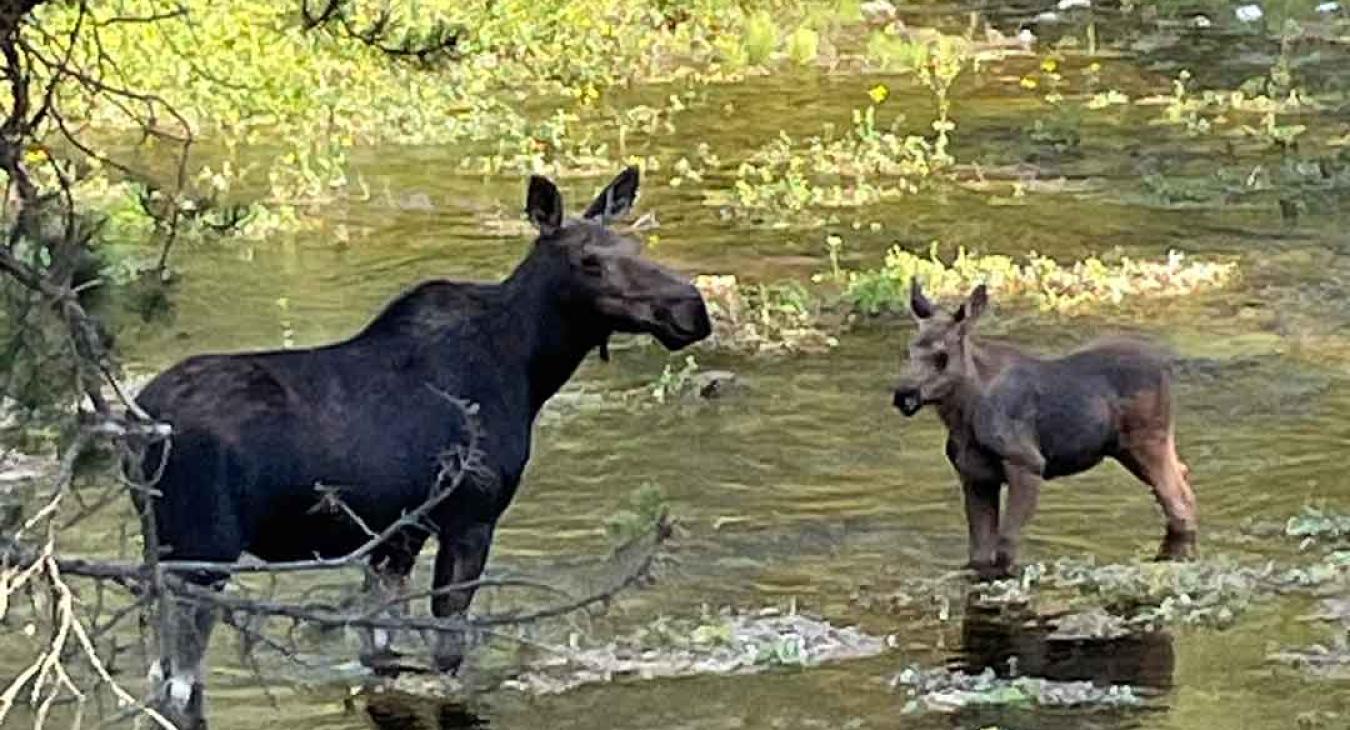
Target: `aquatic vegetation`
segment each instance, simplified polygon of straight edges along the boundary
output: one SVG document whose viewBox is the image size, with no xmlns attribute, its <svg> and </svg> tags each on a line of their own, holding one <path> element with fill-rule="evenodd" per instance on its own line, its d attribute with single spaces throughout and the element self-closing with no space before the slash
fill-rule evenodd
<svg viewBox="0 0 1350 730">
<path fill-rule="evenodd" d="M 1287 648 L 1272 652 L 1266 657 L 1270 661 L 1289 665 L 1317 678 L 1343 681 L 1350 678 L 1350 629 L 1343 628 L 1332 635 L 1330 642 L 1295 648 Z"/>
<path fill-rule="evenodd" d="M 673 369 L 669 364 L 665 366 L 661 375 L 651 390 L 651 397 L 658 403 L 665 403 L 678 397 L 687 392 L 694 381 L 694 377 L 699 370 L 698 364 L 692 354 L 685 357 L 683 366 L 677 370 Z"/>
<path fill-rule="evenodd" d="M 1344 513 L 1331 509 L 1309 505 L 1287 520 L 1284 527 L 1284 535 L 1300 539 L 1305 547 L 1317 542 L 1345 542 L 1350 540 L 1350 514 Z"/>
<path fill-rule="evenodd" d="M 799 141 L 781 131 L 778 138 L 754 150 L 738 169 L 733 190 L 708 194 L 710 204 L 729 204 L 739 211 L 770 211 L 776 214 L 790 214 L 814 207 L 853 207 L 873 204 L 883 199 L 917 192 L 951 161 L 945 152 L 947 127 L 943 127 L 936 141 L 898 131 L 902 118 L 896 118 L 888 128 L 878 128 L 876 104 L 853 111 L 851 129 L 838 137 L 833 126 L 827 124 L 821 134 Z"/>
<path fill-rule="evenodd" d="M 984 584 L 974 588 L 978 603 L 990 605 L 1022 605 L 1033 602 L 1043 593 L 1069 597 L 1076 605 L 1102 609 L 1135 629 L 1153 629 L 1173 624 L 1227 627 L 1256 602 L 1276 593 L 1325 585 L 1347 578 L 1346 565 L 1335 559 L 1298 566 L 1280 566 L 1272 562 L 1248 566 L 1228 560 L 1204 560 L 1186 563 L 1096 564 L 1094 560 L 1064 558 L 1049 564 L 1028 564 L 1018 578 Z"/>
<path fill-rule="evenodd" d="M 838 345 L 825 322 L 826 315 L 819 300 L 800 284 L 760 285 L 743 285 L 733 275 L 703 275 L 695 278 L 695 284 L 706 302 L 713 325 L 713 333 L 706 346 L 727 348 L 757 354 L 772 353 L 823 352 Z"/>
<path fill-rule="evenodd" d="M 1115 685 L 1099 686 L 1090 681 L 1058 681 L 1028 676 L 1000 677 L 989 667 L 977 675 L 940 667 L 927 669 L 908 667 L 893 677 L 890 684 L 894 688 L 903 688 L 913 697 L 904 707 L 905 714 L 923 711 L 949 713 L 972 707 L 993 706 L 1019 707 L 1036 706 L 1046 707 L 1105 708 L 1137 707 L 1144 704 L 1144 698 L 1130 685 Z"/>
<path fill-rule="evenodd" d="M 648 483 L 637 488 L 629 496 L 627 505 L 605 519 L 604 530 L 611 543 L 616 546 L 623 546 L 642 536 L 651 534 L 653 529 L 665 524 L 669 520 L 670 507 L 664 492 L 659 486 Z"/>
<path fill-rule="evenodd" d="M 353 3 L 352 13 L 382 25 L 394 45 L 439 33 L 459 36 L 452 50 L 434 57 L 401 61 L 372 46 L 305 27 L 293 5 L 261 2 L 214 3 L 190 0 L 166 13 L 158 0 L 130 0 L 112 8 L 92 7 L 93 22 L 102 25 L 99 48 L 76 48 L 74 67 L 96 67 L 106 58 L 116 59 L 119 84 L 163 99 L 179 112 L 195 137 L 211 141 L 213 168 L 233 188 L 253 193 L 263 180 L 270 200 L 302 204 L 329 201 L 362 184 L 350 174 L 348 159 L 352 148 L 380 144 L 467 145 L 463 168 L 479 173 L 585 171 L 622 157 L 623 142 L 591 135 L 595 125 L 623 138 L 625 118 L 593 120 L 581 131 L 578 119 L 611 87 L 721 73 L 715 41 L 734 36 L 751 64 L 768 63 L 780 45 L 779 23 L 797 29 L 788 36 L 791 56 L 803 62 L 820 43 L 819 32 L 834 3 L 759 5 L 752 8 L 733 3 L 691 2 L 664 9 L 604 0 L 570 0 L 545 6 L 520 0 L 479 5 L 448 2 Z M 70 91 L 84 100 L 85 119 L 70 120 L 104 132 L 139 131 L 142 120 L 133 112 L 72 83 Z M 55 40 L 79 20 L 76 6 L 48 2 L 37 11 L 41 23 Z M 555 107 L 539 117 L 522 102 L 525 96 L 556 99 Z M 158 19 L 142 23 L 103 23 L 113 13 Z M 472 149 L 476 141 L 494 146 L 486 151 Z"/>
<path fill-rule="evenodd" d="M 1193 75 L 1183 69 L 1173 81 L 1172 92 L 1169 96 L 1140 99 L 1138 103 L 1148 105 L 1160 104 L 1164 107 L 1154 123 L 1181 127 L 1192 137 L 1212 132 L 1217 125 L 1235 124 L 1248 135 L 1264 139 L 1285 147 L 1307 129 L 1302 125 L 1278 124 L 1279 115 L 1312 111 L 1317 106 L 1291 83 L 1287 60 L 1276 62 L 1267 76 L 1255 77 L 1234 90 L 1191 90 Z M 1241 123 L 1241 116 L 1260 115 L 1259 127 Z"/>
<path fill-rule="evenodd" d="M 887 649 L 887 641 L 852 627 L 838 627 L 826 621 L 797 612 L 794 607 L 786 611 L 771 607 L 746 612 L 725 608 L 695 617 L 661 616 L 633 630 L 606 641 L 573 633 L 566 645 L 548 646 L 548 651 L 513 668 L 500 688 L 538 695 L 558 694 L 588 685 L 622 681 L 706 675 L 754 674 L 778 667 L 806 667 L 878 655 Z M 403 675 L 392 684 L 398 690 L 421 695 L 458 695 L 465 690 L 459 681 L 449 677 Z"/>
<path fill-rule="evenodd" d="M 993 295 L 1002 299 L 1024 299 L 1043 310 L 1070 313 L 1101 306 L 1117 306 L 1133 298 L 1174 298 L 1222 288 L 1234 282 L 1238 271 L 1236 262 L 1188 261 L 1183 253 L 1172 250 L 1164 260 L 1139 260 L 1123 257 L 1110 263 L 1095 256 L 1067 265 L 1031 252 L 1020 262 L 1009 256 L 972 254 L 961 247 L 950 264 L 940 259 L 936 241 L 925 258 L 895 246 L 887 254 L 881 269 L 844 272 L 844 299 L 862 313 L 901 312 L 907 306 L 911 278 L 918 276 L 928 291 L 944 297 L 963 296 L 977 284 L 984 283 Z"/>
<path fill-rule="evenodd" d="M 757 148 L 739 168 L 733 190 L 709 194 L 709 203 L 730 204 L 740 211 L 771 211 L 788 215 L 813 207 L 853 207 L 873 204 L 885 199 L 918 192 L 928 180 L 956 162 L 949 152 L 950 135 L 956 128 L 950 117 L 950 88 L 964 69 L 973 62 L 971 44 L 962 38 L 930 32 L 893 38 L 882 32 L 873 35 L 868 47 L 868 58 L 878 57 L 884 69 L 892 65 L 912 74 L 918 83 L 930 91 L 934 100 L 933 137 L 902 132 L 903 115 L 895 116 L 887 129 L 878 126 L 877 109 L 891 94 L 885 85 L 876 85 L 867 91 L 873 103 L 865 109 L 853 109 L 851 129 L 838 137 L 834 125 L 826 125 L 821 134 L 797 141 L 781 130 L 778 138 Z"/>
<path fill-rule="evenodd" d="M 1350 552 L 1340 551 L 1298 564 L 1283 564 L 1273 561 L 1246 564 L 1229 557 L 1208 558 L 1192 562 L 1161 562 L 1098 564 L 1092 557 L 1071 557 L 1025 565 L 1015 578 L 971 584 L 964 574 L 906 578 L 903 588 L 889 591 L 856 590 L 849 600 L 862 610 L 935 613 L 938 621 L 946 622 L 959 615 L 959 606 L 999 612 L 1011 621 L 1024 622 L 1029 612 L 1048 612 L 1049 635 L 1061 639 L 1113 639 L 1135 633 L 1155 631 L 1170 626 L 1193 626 L 1223 629 L 1233 626 L 1250 608 L 1284 594 L 1345 589 L 1350 583 Z M 1335 617 L 1343 607 L 1327 604 Z"/>
<path fill-rule="evenodd" d="M 600 647 L 567 649 L 527 669 L 505 683 L 504 687 L 534 694 L 555 694 L 588 684 L 613 682 L 627 678 L 644 679 L 711 674 L 747 674 L 781 666 L 806 667 L 824 663 L 875 655 L 885 650 L 885 641 L 850 627 L 838 628 L 828 622 L 791 611 L 785 613 L 773 608 L 741 614 L 728 609 L 694 619 L 659 618 Z"/>
<path fill-rule="evenodd" d="M 695 183 L 702 183 L 707 175 L 721 167 L 722 162 L 719 156 L 712 152 L 711 146 L 704 142 L 700 142 L 695 149 L 692 162 L 688 157 L 682 157 L 673 164 L 668 184 L 673 187 L 679 187 L 687 181 Z"/>
</svg>

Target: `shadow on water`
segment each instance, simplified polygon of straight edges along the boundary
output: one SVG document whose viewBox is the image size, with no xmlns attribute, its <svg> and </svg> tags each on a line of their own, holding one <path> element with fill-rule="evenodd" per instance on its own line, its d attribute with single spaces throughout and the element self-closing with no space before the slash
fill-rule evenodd
<svg viewBox="0 0 1350 730">
<path fill-rule="evenodd" d="M 379 694 L 370 696 L 366 703 L 365 711 L 371 726 L 380 730 L 469 730 L 489 727 L 488 722 L 461 704 L 453 702 L 440 702 L 398 694 Z"/>
</svg>

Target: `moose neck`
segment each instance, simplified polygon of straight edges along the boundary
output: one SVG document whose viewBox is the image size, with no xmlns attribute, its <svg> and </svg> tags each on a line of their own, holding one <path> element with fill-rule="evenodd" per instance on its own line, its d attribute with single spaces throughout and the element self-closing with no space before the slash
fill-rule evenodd
<svg viewBox="0 0 1350 730">
<path fill-rule="evenodd" d="M 595 316 L 567 304 L 560 295 L 565 289 L 566 266 L 558 254 L 537 244 L 533 251 L 502 284 L 505 301 L 519 319 L 518 325 L 524 329 L 523 336 L 526 374 L 528 379 L 532 416 L 569 380 L 589 352 L 604 343 L 610 332 Z"/>
<path fill-rule="evenodd" d="M 966 374 L 938 406 L 938 410 L 940 417 L 949 430 L 964 427 L 968 422 L 985 390 L 986 386 L 1002 368 L 1004 363 L 997 353 L 982 347 L 977 339 L 970 337 L 965 340 Z"/>
</svg>

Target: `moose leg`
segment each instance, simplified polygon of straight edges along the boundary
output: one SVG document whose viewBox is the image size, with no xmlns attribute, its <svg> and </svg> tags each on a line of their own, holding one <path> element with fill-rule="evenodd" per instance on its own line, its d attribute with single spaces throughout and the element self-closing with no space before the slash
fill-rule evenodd
<svg viewBox="0 0 1350 730">
<path fill-rule="evenodd" d="M 1043 479 L 1039 473 L 1012 461 L 1004 461 L 1005 476 L 1009 486 L 1007 506 L 999 526 L 994 562 L 995 569 L 1002 576 L 1010 576 L 1016 561 L 1021 531 L 1036 509 Z"/>
<path fill-rule="evenodd" d="M 203 688 L 204 662 L 210 635 L 216 620 L 216 611 L 210 603 L 189 601 L 170 597 L 165 600 L 162 609 L 167 614 L 163 619 L 167 628 L 161 637 L 160 657 L 152 666 L 149 673 L 152 690 L 151 705 L 179 728 L 188 729 L 204 726 L 204 705 Z"/>
<path fill-rule="evenodd" d="M 1183 560 L 1194 557 L 1197 530 L 1196 501 L 1189 479 L 1189 470 L 1176 453 L 1174 438 L 1170 435 L 1163 439 L 1144 441 L 1133 444 L 1120 455 L 1119 461 L 1138 478 L 1151 488 L 1167 520 L 1166 532 L 1158 554 L 1158 559 Z"/>
<path fill-rule="evenodd" d="M 442 531 L 434 568 L 433 587 L 435 591 L 431 604 L 432 614 L 438 618 L 464 619 L 476 590 L 473 586 L 457 587 L 477 580 L 481 575 L 487 559 L 494 528 L 492 523 L 482 522 L 456 526 Z M 467 641 L 466 630 L 438 631 L 433 651 L 433 659 L 438 670 L 450 673 L 456 672 L 463 662 Z"/>
<path fill-rule="evenodd" d="M 373 561 L 365 577 L 363 601 L 366 613 L 373 617 L 387 617 L 396 618 L 406 614 L 407 604 L 397 599 L 405 593 L 408 575 L 411 569 L 411 559 L 405 564 L 391 560 Z M 360 660 L 363 665 L 378 670 L 389 667 L 400 656 L 392 648 L 393 634 L 391 630 L 377 628 L 360 630 L 361 647 Z"/>
<path fill-rule="evenodd" d="M 1001 482 L 982 482 L 962 477 L 965 508 L 968 525 L 968 559 L 967 567 L 974 570 L 983 577 L 990 573 L 993 567 L 999 526 L 999 507 Z"/>
</svg>

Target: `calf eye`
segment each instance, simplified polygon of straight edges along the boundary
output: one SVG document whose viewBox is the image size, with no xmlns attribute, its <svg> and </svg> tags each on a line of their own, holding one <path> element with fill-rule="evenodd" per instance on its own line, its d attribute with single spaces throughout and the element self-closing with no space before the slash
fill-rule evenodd
<svg viewBox="0 0 1350 730">
<path fill-rule="evenodd" d="M 938 352 L 933 357 L 933 362 L 936 369 L 941 370 L 946 370 L 949 361 L 948 354 L 944 352 Z"/>
<path fill-rule="evenodd" d="M 600 259 L 597 255 L 591 254 L 583 257 L 580 262 L 583 271 L 589 275 L 598 276 L 602 273 L 603 268 Z"/>
</svg>

